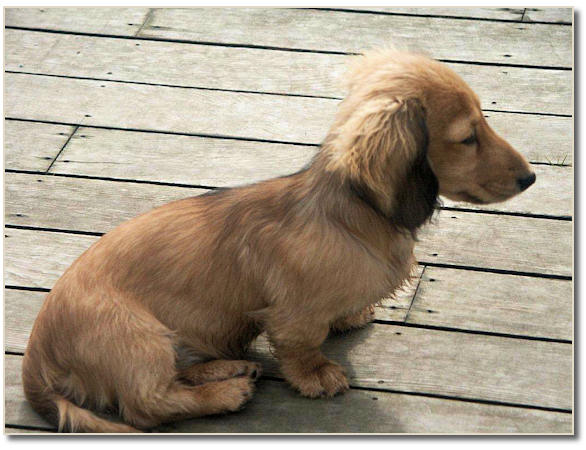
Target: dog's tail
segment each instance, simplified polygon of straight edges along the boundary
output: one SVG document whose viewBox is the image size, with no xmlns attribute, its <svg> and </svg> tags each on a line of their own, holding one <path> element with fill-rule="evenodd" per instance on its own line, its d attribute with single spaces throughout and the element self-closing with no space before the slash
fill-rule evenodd
<svg viewBox="0 0 586 450">
<path fill-rule="evenodd" d="M 59 432 L 68 432 L 75 433 L 79 432 L 100 433 L 140 433 L 140 431 L 128 425 L 111 421 L 100 417 L 89 410 L 80 407 L 53 390 L 43 379 L 41 375 L 30 370 L 30 361 L 25 354 L 22 376 L 25 396 L 33 409 L 53 425 L 57 426 Z"/>
</svg>

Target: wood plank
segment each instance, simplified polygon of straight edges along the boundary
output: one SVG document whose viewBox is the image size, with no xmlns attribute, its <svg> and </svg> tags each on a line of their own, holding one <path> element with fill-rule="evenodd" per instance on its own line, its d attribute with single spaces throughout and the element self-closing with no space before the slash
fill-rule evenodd
<svg viewBox="0 0 586 450">
<path fill-rule="evenodd" d="M 57 156 L 69 137 L 73 133 L 74 127 L 68 126 L 16 121 L 4 121 L 4 152 L 5 158 L 4 163 L 6 169 L 12 169 L 46 171 Z"/>
<path fill-rule="evenodd" d="M 66 79 L 42 76 L 10 73 L 5 75 L 6 92 L 5 99 L 5 115 L 9 117 L 99 126 L 196 134 L 234 136 L 238 137 L 310 144 L 319 144 L 325 136 L 334 116 L 338 100 L 195 90 L 158 86 L 134 85 L 105 81 Z M 490 124 L 514 146 L 534 162 L 570 163 L 572 159 L 572 118 L 490 112 L 486 114 Z M 148 105 L 149 114 L 142 113 Z M 44 104 L 51 104 L 52 108 L 44 108 Z"/>
<path fill-rule="evenodd" d="M 80 7 L 66 8 L 62 7 L 24 8 L 5 8 L 5 26 L 68 31 L 88 33 L 109 34 L 127 36 L 132 36 L 136 34 L 146 19 L 148 12 L 148 8 L 116 8 Z"/>
<path fill-rule="evenodd" d="M 78 256 L 82 254 L 90 245 L 97 241 L 98 237 L 92 236 L 70 234 L 20 230 L 16 229 L 4 229 L 4 279 L 5 285 L 33 287 L 50 289 L 56 281 Z"/>
<path fill-rule="evenodd" d="M 50 173 L 71 174 L 148 181 L 167 182 L 216 187 L 231 187 L 293 173 L 308 164 L 317 151 L 318 147 L 213 139 L 185 136 L 97 129 L 82 127 L 76 133 L 51 169 Z M 444 199 L 444 206 L 497 211 L 564 216 L 572 216 L 573 204 L 573 168 L 535 165 L 534 169 L 537 174 L 537 183 L 526 192 L 506 202 L 489 205 L 473 205 Z"/>
<path fill-rule="evenodd" d="M 340 55 L 298 53 L 151 41 L 140 41 L 12 30 L 6 31 L 6 69 L 10 71 L 174 85 L 317 96 L 342 97 L 346 94 L 341 83 L 342 76 L 351 57 Z M 487 108 L 509 111 L 572 114 L 572 73 L 567 71 L 457 64 L 449 65 L 462 76 L 478 94 Z M 259 67 L 264 69 L 261 77 L 258 72 Z"/>
<path fill-rule="evenodd" d="M 132 132 L 81 127 L 58 160 L 51 169 L 51 173 L 72 174 L 79 174 L 91 176 L 105 176 L 115 178 L 217 187 L 232 187 L 290 174 L 299 170 L 309 163 L 319 147 L 311 146 L 278 144 L 224 139 L 215 139 L 154 133 Z"/>
<path fill-rule="evenodd" d="M 566 276 L 572 276 L 572 221 L 548 220 L 533 218 L 450 211 L 439 216 L 436 226 L 427 226 L 421 234 L 420 241 L 415 251 L 416 256 L 420 262 L 449 264 L 505 270 Z"/>
<path fill-rule="evenodd" d="M 573 24 L 573 8 L 568 7 L 564 8 L 549 8 L 526 8 L 523 18 L 523 22 L 546 22 L 570 24 Z"/>
<path fill-rule="evenodd" d="M 241 411 L 237 413 L 180 422 L 161 427 L 156 431 L 180 433 L 506 433 L 572 433 L 572 415 L 561 413 L 499 406 L 407 395 L 351 390 L 344 395 L 328 400 L 313 400 L 305 399 L 296 394 L 283 383 L 260 379 L 254 399 Z M 20 378 L 21 356 L 11 355 L 5 357 L 6 373 L 6 423 L 43 427 L 49 427 L 30 407 L 23 396 Z"/>
<path fill-rule="evenodd" d="M 544 279 L 432 267 L 426 267 L 406 322 L 414 324 L 427 325 L 528 336 L 569 340 L 573 340 L 572 323 L 573 301 L 571 281 Z"/>
<path fill-rule="evenodd" d="M 422 262 L 450 264 L 566 276 L 570 276 L 572 272 L 572 225 L 571 221 L 549 220 L 511 216 L 504 216 L 456 211 L 445 211 L 439 214 L 435 224 L 427 226 L 421 234 L 421 240 L 416 249 L 417 258 Z M 11 188 L 7 197 L 7 215 L 10 219 L 10 224 L 83 231 L 106 232 L 125 219 L 135 216 L 137 211 L 146 211 L 155 206 L 158 198 L 162 204 L 168 199 L 185 197 L 190 191 L 153 186 L 130 184 L 123 186 L 98 180 L 66 180 L 50 177 L 42 178 L 35 175 L 35 179 L 41 179 L 50 189 L 40 196 L 50 200 L 37 202 L 35 191 Z M 78 207 L 68 208 L 77 193 L 82 190 L 82 186 L 87 186 L 87 192 L 102 192 L 105 196 L 96 198 L 89 194 L 79 194 Z M 20 181 L 23 186 L 28 183 L 23 175 L 11 174 L 11 179 Z M 107 197 L 116 199 L 105 203 Z M 68 215 L 61 214 L 63 210 L 69 211 Z M 64 205 L 58 210 L 54 205 Z M 52 191 L 52 186 L 60 186 Z"/>
<path fill-rule="evenodd" d="M 372 6 L 356 7 L 341 8 L 361 11 L 369 11 L 396 14 L 431 16 L 455 17 L 462 18 L 503 20 L 514 21 L 520 21 L 523 15 L 524 8 L 501 8 L 479 7 L 394 7 Z"/>
<path fill-rule="evenodd" d="M 124 221 L 171 201 L 198 195 L 208 190 L 168 186 L 157 186 L 133 183 L 122 183 L 98 180 L 89 180 L 27 174 L 5 173 L 6 187 L 5 199 L 6 203 L 5 218 L 10 224 L 79 231 L 105 233 Z"/>
<path fill-rule="evenodd" d="M 572 24 L 572 8 L 496 8 L 460 7 L 456 8 L 452 7 L 393 7 L 370 6 L 362 8 L 351 7 L 350 9 L 396 14 L 417 15 L 424 15 L 465 18 L 482 19 L 503 20 L 519 22 L 521 19 L 525 22 L 540 22 Z"/>
<path fill-rule="evenodd" d="M 472 61 L 557 67 L 572 67 L 572 41 L 570 28 L 546 24 L 525 24 L 468 20 L 450 20 L 442 18 L 411 17 L 293 9 L 224 9 L 155 9 L 146 24 L 139 32 L 138 36 L 231 44 L 269 46 L 335 52 L 359 52 L 367 48 L 392 45 L 396 47 L 414 50 L 423 50 L 438 59 Z M 556 51 L 548 51 L 545 59 L 542 47 L 536 46 L 535 42 L 547 42 Z"/>
<path fill-rule="evenodd" d="M 329 337 L 323 347 L 325 354 L 342 365 L 346 369 L 351 385 L 365 387 L 442 395 L 467 399 L 479 399 L 545 407 L 572 409 L 572 345 L 568 344 L 406 327 L 391 325 L 372 324 L 365 328 L 345 335 Z M 253 346 L 252 355 L 262 361 L 264 374 L 274 376 L 281 375 L 266 339 L 260 338 Z"/>
<path fill-rule="evenodd" d="M 35 320 L 47 294 L 46 292 L 5 289 L 3 298 L 4 300 L 4 320 L 5 331 L 4 350 L 7 352 L 24 353 Z"/>
</svg>

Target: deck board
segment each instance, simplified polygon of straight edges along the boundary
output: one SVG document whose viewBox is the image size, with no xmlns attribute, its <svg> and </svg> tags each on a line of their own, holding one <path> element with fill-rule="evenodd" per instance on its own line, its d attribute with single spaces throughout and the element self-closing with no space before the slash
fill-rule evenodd
<svg viewBox="0 0 586 450">
<path fill-rule="evenodd" d="M 367 328 L 342 335 L 332 335 L 324 345 L 324 353 L 345 367 L 351 386 L 432 394 L 468 399 L 488 400 L 551 408 L 572 409 L 572 346 L 565 343 L 548 342 L 406 327 L 383 324 L 371 324 Z M 265 375 L 280 376 L 280 372 L 266 339 L 261 337 L 253 344 L 250 358 L 262 361 Z M 31 325 L 40 304 L 34 301 L 20 302 L 22 321 Z M 20 352 L 24 351 L 23 330 L 8 328 L 11 348 Z M 532 374 L 535 367 L 541 367 L 539 373 Z M 27 295 L 19 292 L 20 297 Z"/>
<path fill-rule="evenodd" d="M 5 10 L 5 26 L 43 29 L 65 31 L 74 31 L 87 33 L 108 34 L 127 36 L 132 36 L 136 34 L 146 19 L 148 12 L 148 8 L 103 8 L 89 7 L 66 8 L 62 7 L 24 8 L 16 8 L 12 7 Z"/>
<path fill-rule="evenodd" d="M 457 8 L 451 7 L 393 7 L 371 6 L 360 8 L 357 7 L 339 8 L 342 9 L 361 11 L 366 11 L 419 16 L 435 16 L 451 18 L 454 17 L 463 18 L 486 19 L 498 20 L 521 21 L 523 16 L 524 8 L 503 8 L 461 7 Z"/>
<path fill-rule="evenodd" d="M 156 9 L 142 28 L 148 12 L 145 8 L 126 9 L 119 13 L 112 10 L 93 8 L 8 8 L 6 15 L 6 26 L 126 36 L 138 35 L 144 37 L 230 44 L 272 46 L 287 48 L 301 48 L 318 51 L 357 52 L 375 46 L 392 45 L 413 50 L 424 50 L 439 59 L 453 59 L 453 43 L 466 41 L 467 45 L 458 47 L 459 59 L 504 64 L 534 64 L 541 61 L 540 49 L 531 43 L 546 41 L 558 51 L 549 54 L 547 64 L 554 67 L 571 67 L 571 30 L 566 27 L 544 24 L 525 27 L 512 23 L 487 22 L 472 20 L 456 20 L 448 21 L 444 18 L 410 17 L 383 15 L 354 14 L 342 12 L 272 9 Z"/>
<path fill-rule="evenodd" d="M 534 24 L 530 26 L 512 23 L 438 19 L 422 17 L 407 17 L 383 15 L 355 14 L 344 12 L 239 8 L 235 9 L 155 9 L 138 36 L 247 45 L 257 45 L 331 52 L 360 52 L 370 48 L 390 45 L 415 51 L 423 51 L 438 59 L 473 61 L 491 63 L 536 65 L 554 67 L 572 67 L 571 28 L 555 25 Z M 543 61 L 542 47 L 533 45 L 534 42 L 546 42 L 557 51 L 547 54 L 547 61 Z M 464 41 L 467 45 L 458 45 L 457 58 L 454 58 L 454 45 Z M 222 27 L 215 26 L 221 21 Z"/>
<path fill-rule="evenodd" d="M 5 75 L 6 94 L 5 99 L 5 113 L 8 117 L 44 121 L 57 121 L 62 123 L 179 133 L 229 136 L 243 138 L 318 145 L 323 140 L 332 121 L 339 101 L 330 99 L 264 95 L 245 93 L 211 91 L 88 80 L 66 79 L 43 76 L 10 73 Z M 521 114 L 487 112 L 488 122 L 515 147 L 532 161 L 550 163 L 569 163 L 572 158 L 572 118 Z M 149 105 L 149 114 L 143 114 L 144 105 Z M 52 108 L 44 108 L 44 104 L 51 104 Z"/>
<path fill-rule="evenodd" d="M 74 131 L 74 127 L 70 126 L 14 121 L 5 121 L 4 128 L 4 166 L 9 169 L 46 171 Z"/>
<path fill-rule="evenodd" d="M 414 324 L 449 327 L 461 329 L 555 339 L 572 340 L 572 321 L 573 301 L 571 281 L 547 279 L 504 274 L 473 272 L 464 270 L 432 267 L 426 267 L 416 295 L 405 322 Z"/>
<path fill-rule="evenodd" d="M 300 95 L 335 97 L 341 98 L 346 94 L 341 81 L 351 57 L 340 55 L 299 53 L 163 42 L 105 38 L 14 30 L 7 30 L 5 39 L 7 44 L 6 69 L 10 71 L 77 77 L 85 77 L 135 82 Z M 452 68 L 467 81 L 479 96 L 486 108 L 504 111 L 549 113 L 570 115 L 572 111 L 571 71 L 545 70 L 527 68 L 450 64 Z M 263 77 L 257 77 L 259 67 L 263 67 Z M 167 62 L 164 66 L 156 62 L 163 60 Z"/>
<path fill-rule="evenodd" d="M 343 431 L 350 433 L 504 433 L 538 433 L 546 429 L 553 433 L 572 433 L 572 414 L 480 404 L 419 396 L 357 390 L 353 389 L 344 395 L 328 400 L 311 400 L 300 397 L 284 383 L 260 379 L 255 397 L 242 412 L 233 414 L 180 422 L 158 428 L 159 432 L 196 433 L 333 433 Z M 7 401 L 5 423 L 31 426 L 49 430 L 53 429 L 35 413 L 24 399 L 20 377 L 21 357 L 16 355 L 5 356 Z"/>
</svg>

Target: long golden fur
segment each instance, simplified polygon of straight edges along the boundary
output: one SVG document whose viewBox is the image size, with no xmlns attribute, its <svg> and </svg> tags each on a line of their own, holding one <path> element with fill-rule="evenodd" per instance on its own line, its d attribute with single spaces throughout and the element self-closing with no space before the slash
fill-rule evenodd
<svg viewBox="0 0 586 450">
<path fill-rule="evenodd" d="M 332 396 L 349 388 L 343 368 L 320 353 L 320 346 L 331 329 L 342 330 L 362 326 L 374 318 L 372 305 L 408 281 L 415 260 L 413 254 L 416 231 L 433 215 L 439 193 L 451 199 L 485 203 L 505 200 L 529 186 L 536 179 L 527 161 L 491 130 L 483 116 L 477 96 L 450 68 L 423 56 L 383 50 L 359 57 L 349 78 L 348 93 L 320 150 L 307 168 L 290 176 L 170 203 L 120 225 L 93 245 L 63 274 L 49 294 L 36 321 L 24 358 L 23 379 L 26 396 L 33 407 L 64 431 L 131 432 L 173 420 L 237 410 L 251 397 L 260 366 L 240 359 L 253 339 L 266 330 L 286 380 L 305 397 Z M 181 369 L 179 348 L 203 360 Z M 91 411 L 116 410 L 125 423 L 114 423 Z"/>
</svg>

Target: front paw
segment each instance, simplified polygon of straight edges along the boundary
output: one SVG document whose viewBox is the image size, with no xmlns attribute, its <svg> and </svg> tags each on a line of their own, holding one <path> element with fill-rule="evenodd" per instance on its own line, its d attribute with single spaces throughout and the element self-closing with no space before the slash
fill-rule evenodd
<svg viewBox="0 0 586 450">
<path fill-rule="evenodd" d="M 343 368 L 339 364 L 329 361 L 309 372 L 300 373 L 289 376 L 289 381 L 303 396 L 311 398 L 332 397 L 349 389 L 349 385 Z"/>
</svg>

